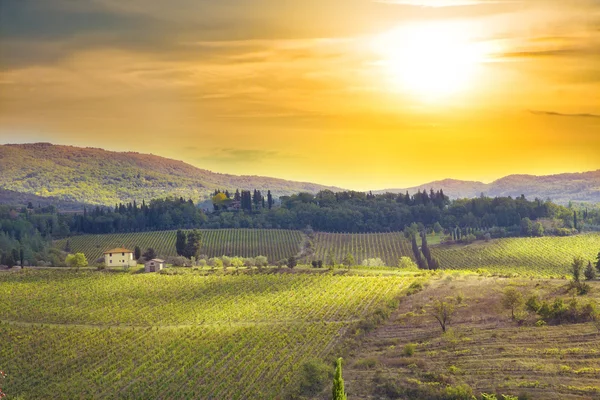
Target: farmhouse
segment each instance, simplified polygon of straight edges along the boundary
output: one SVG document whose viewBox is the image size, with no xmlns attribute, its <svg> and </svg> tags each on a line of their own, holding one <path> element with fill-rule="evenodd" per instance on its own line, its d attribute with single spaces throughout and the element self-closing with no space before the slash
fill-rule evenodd
<svg viewBox="0 0 600 400">
<path fill-rule="evenodd" d="M 134 252 L 125 248 L 121 247 L 122 248 L 115 248 L 104 252 L 105 264 L 107 267 L 114 266 L 132 267 L 137 265 L 137 261 L 133 258 Z"/>
<path fill-rule="evenodd" d="M 147 261 L 145 264 L 145 272 L 157 272 L 163 269 L 164 267 L 165 261 L 161 259 L 154 259 Z"/>
</svg>

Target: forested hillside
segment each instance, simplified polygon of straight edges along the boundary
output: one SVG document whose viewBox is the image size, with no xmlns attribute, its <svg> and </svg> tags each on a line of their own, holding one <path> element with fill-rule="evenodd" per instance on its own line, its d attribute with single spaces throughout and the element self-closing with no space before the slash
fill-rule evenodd
<svg viewBox="0 0 600 400">
<path fill-rule="evenodd" d="M 135 200 L 161 198 L 173 196 L 197 199 L 206 199 L 215 188 L 234 190 L 238 189 L 270 189 L 275 196 L 287 195 L 299 192 L 308 192 L 315 193 L 328 187 L 310 183 L 295 182 L 272 178 L 253 176 L 237 176 L 217 173 L 197 168 L 183 162 L 148 154 L 112 152 L 95 148 L 83 148 L 54 145 L 46 143 L 34 144 L 0 145 L 0 187 L 18 192 L 27 193 L 43 197 L 54 197 L 61 200 L 76 201 L 93 204 L 113 205 L 122 201 L 126 202 Z"/>
</svg>

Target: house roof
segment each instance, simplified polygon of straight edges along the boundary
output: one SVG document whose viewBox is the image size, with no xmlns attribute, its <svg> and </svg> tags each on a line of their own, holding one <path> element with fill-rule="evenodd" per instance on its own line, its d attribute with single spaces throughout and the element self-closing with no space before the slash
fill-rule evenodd
<svg viewBox="0 0 600 400">
<path fill-rule="evenodd" d="M 165 261 L 166 260 L 158 259 L 153 259 L 149 261 L 152 261 L 160 263 L 164 263 Z"/>
<path fill-rule="evenodd" d="M 113 248 L 115 249 L 108 250 L 104 252 L 104 254 L 113 253 L 132 253 L 134 252 L 130 250 L 125 248 Z"/>
</svg>

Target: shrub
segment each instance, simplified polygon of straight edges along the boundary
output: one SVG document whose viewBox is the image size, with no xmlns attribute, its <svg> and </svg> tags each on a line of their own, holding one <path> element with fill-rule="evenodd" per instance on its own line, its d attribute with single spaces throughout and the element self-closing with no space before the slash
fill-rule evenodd
<svg viewBox="0 0 600 400">
<path fill-rule="evenodd" d="M 405 345 L 403 349 L 403 355 L 409 357 L 413 355 L 416 349 L 416 344 L 412 343 L 409 343 Z"/>
<path fill-rule="evenodd" d="M 230 257 L 223 255 L 221 258 L 221 259 L 223 266 L 228 267 L 230 267 L 232 263 L 232 259 Z"/>
<path fill-rule="evenodd" d="M 373 357 L 368 357 L 370 358 L 361 359 L 355 362 L 354 367 L 358 369 L 368 370 L 372 369 L 376 367 L 378 363 L 377 359 Z"/>
<path fill-rule="evenodd" d="M 413 281 L 409 286 L 407 290 L 407 295 L 411 295 L 419 292 L 423 290 L 423 286 L 421 282 L 419 281 Z"/>
<path fill-rule="evenodd" d="M 595 280 L 597 277 L 596 269 L 593 267 L 591 262 L 588 262 L 588 264 L 584 272 L 585 279 L 588 280 Z"/>
<path fill-rule="evenodd" d="M 370 258 L 363 260 L 362 263 L 363 266 L 374 267 L 380 267 L 385 266 L 385 265 L 384 261 L 380 258 Z"/>
<path fill-rule="evenodd" d="M 256 257 L 255 258 L 255 262 L 256 266 L 260 267 L 264 267 L 268 266 L 268 260 L 266 256 L 262 256 L 260 255 Z"/>
<path fill-rule="evenodd" d="M 401 269 L 413 271 L 418 271 L 419 269 L 416 263 L 409 257 L 400 257 L 399 261 L 398 262 L 398 267 Z"/>
<path fill-rule="evenodd" d="M 449 400 L 470 400 L 474 397 L 472 388 L 466 384 L 461 384 L 459 385 L 446 387 L 444 395 L 444 399 Z"/>
<path fill-rule="evenodd" d="M 314 396 L 321 392 L 332 375 L 332 368 L 323 362 L 316 360 L 312 360 L 303 364 L 300 373 L 299 385 L 300 391 L 303 395 Z"/>
<path fill-rule="evenodd" d="M 461 236 L 460 242 L 466 244 L 470 244 L 477 240 L 476 239 L 475 235 L 471 234 L 469 234 L 462 237 Z"/>
<path fill-rule="evenodd" d="M 525 308 L 526 306 L 527 311 L 531 312 L 536 313 L 540 310 L 541 304 L 538 296 L 536 295 L 533 295 L 529 296 L 525 303 Z"/>
</svg>

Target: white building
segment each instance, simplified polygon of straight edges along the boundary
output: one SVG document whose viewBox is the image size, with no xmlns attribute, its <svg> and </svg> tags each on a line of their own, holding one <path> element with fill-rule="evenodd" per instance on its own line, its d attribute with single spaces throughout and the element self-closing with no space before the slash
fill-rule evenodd
<svg viewBox="0 0 600 400">
<path fill-rule="evenodd" d="M 125 248 L 116 248 L 104 252 L 105 264 L 108 267 L 113 266 L 132 267 L 137 265 L 137 260 L 134 260 L 134 252 Z"/>
<path fill-rule="evenodd" d="M 145 272 L 157 272 L 163 269 L 165 264 L 165 261 L 161 259 L 154 259 L 147 261 L 145 264 Z"/>
</svg>

